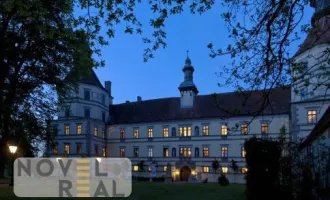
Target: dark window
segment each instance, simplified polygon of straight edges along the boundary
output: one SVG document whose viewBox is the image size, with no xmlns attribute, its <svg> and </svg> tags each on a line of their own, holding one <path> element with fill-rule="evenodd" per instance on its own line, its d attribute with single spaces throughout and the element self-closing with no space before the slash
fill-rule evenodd
<svg viewBox="0 0 330 200">
<path fill-rule="evenodd" d="M 176 157 L 176 149 L 174 148 L 172 148 L 172 157 Z"/>
<path fill-rule="evenodd" d="M 105 95 L 103 94 L 101 94 L 101 103 L 104 104 L 105 104 Z"/>
<path fill-rule="evenodd" d="M 176 137 L 176 128 L 174 126 L 172 129 L 172 137 Z"/>
<path fill-rule="evenodd" d="M 89 118 L 90 118 L 90 109 L 85 109 L 84 112 L 84 117 Z"/>
<path fill-rule="evenodd" d="M 139 148 L 135 147 L 133 151 L 133 155 L 134 157 L 138 157 L 139 155 Z"/>
<path fill-rule="evenodd" d="M 70 110 L 71 109 L 67 108 L 65 110 L 65 116 L 68 117 L 70 116 Z"/>
<path fill-rule="evenodd" d="M 81 154 L 82 146 L 82 144 L 77 144 L 76 148 L 76 152 L 77 154 Z"/>
<path fill-rule="evenodd" d="M 197 146 L 195 149 L 195 157 L 199 157 L 199 148 Z"/>
<path fill-rule="evenodd" d="M 90 91 L 89 90 L 85 90 L 84 93 L 84 99 L 86 100 L 90 100 Z"/>
<path fill-rule="evenodd" d="M 199 127 L 197 126 L 195 126 L 195 136 L 199 136 Z"/>
<path fill-rule="evenodd" d="M 98 145 L 95 144 L 94 147 L 95 156 L 98 156 Z"/>
<path fill-rule="evenodd" d="M 106 113 L 102 112 L 102 121 L 105 121 L 105 114 Z"/>
</svg>

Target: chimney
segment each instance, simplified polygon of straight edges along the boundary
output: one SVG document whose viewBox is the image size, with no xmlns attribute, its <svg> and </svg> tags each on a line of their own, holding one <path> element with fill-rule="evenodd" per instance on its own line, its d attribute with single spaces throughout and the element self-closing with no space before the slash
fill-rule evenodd
<svg viewBox="0 0 330 200">
<path fill-rule="evenodd" d="M 137 102 L 141 102 L 142 100 L 141 96 L 137 96 Z"/>
<path fill-rule="evenodd" d="M 105 81 L 105 89 L 108 93 L 111 98 L 111 81 Z"/>
<path fill-rule="evenodd" d="M 127 100 L 126 103 L 130 103 L 131 102 Z"/>
</svg>

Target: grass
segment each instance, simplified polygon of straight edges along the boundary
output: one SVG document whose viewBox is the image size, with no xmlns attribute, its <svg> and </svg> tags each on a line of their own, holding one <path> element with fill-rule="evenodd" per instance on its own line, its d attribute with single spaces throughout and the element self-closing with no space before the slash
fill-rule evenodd
<svg viewBox="0 0 330 200">
<path fill-rule="evenodd" d="M 220 185 L 211 183 L 205 184 L 167 184 L 159 183 L 141 182 L 139 183 L 133 183 L 133 187 L 131 196 L 124 199 L 135 200 L 149 200 L 147 199 L 156 200 L 192 200 L 196 199 L 213 200 L 244 200 L 244 193 L 245 185 L 232 185 L 225 187 L 221 187 Z M 0 187 L 0 200 L 11 199 L 41 199 L 45 200 L 50 198 L 18 198 L 13 194 L 12 187 Z M 50 199 L 58 199 L 56 198 L 52 198 Z"/>
</svg>

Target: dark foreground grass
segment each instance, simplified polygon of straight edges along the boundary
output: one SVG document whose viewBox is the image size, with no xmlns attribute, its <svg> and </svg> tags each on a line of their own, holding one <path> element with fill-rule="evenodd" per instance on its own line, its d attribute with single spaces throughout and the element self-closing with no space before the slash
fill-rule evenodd
<svg viewBox="0 0 330 200">
<path fill-rule="evenodd" d="M 142 182 L 140 183 L 133 183 L 133 188 L 131 196 L 123 199 L 136 200 L 210 200 L 244 200 L 244 195 L 245 185 L 232 185 L 225 187 L 221 187 L 220 185 L 211 183 L 207 184 L 168 184 L 158 183 Z M 0 200 L 11 199 L 38 199 L 42 200 L 51 199 L 60 199 L 58 198 L 19 198 L 14 195 L 11 187 L 0 187 Z M 69 198 L 72 199 L 80 199 L 78 198 Z M 90 198 L 81 198 L 84 199 L 92 199 Z"/>
</svg>

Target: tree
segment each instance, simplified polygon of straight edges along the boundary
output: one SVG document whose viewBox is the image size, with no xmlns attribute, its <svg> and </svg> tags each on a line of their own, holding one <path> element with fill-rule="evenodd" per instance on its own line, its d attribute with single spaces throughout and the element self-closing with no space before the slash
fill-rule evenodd
<svg viewBox="0 0 330 200">
<path fill-rule="evenodd" d="M 237 175 L 238 169 L 239 169 L 236 161 L 232 159 L 231 162 L 231 168 L 233 169 L 234 175 L 234 182 L 235 184 L 236 173 Z"/>
<path fill-rule="evenodd" d="M 76 82 L 72 79 L 65 79 L 66 75 L 74 68 L 80 72 L 89 70 L 97 64 L 91 59 L 92 51 L 88 48 L 87 36 L 83 30 L 73 29 L 73 9 L 72 0 L 60 1 L 32 0 L 28 1 L 20 0 L 15 1 L 0 1 L 0 61 L 1 65 L 0 70 L 0 133 L 1 137 L 0 144 L 0 160 L 4 161 L 7 149 L 7 142 L 10 140 L 15 140 L 23 146 L 22 140 L 25 144 L 29 144 L 24 146 L 34 150 L 29 147 L 39 147 L 34 144 L 50 139 L 49 131 L 47 131 L 46 120 L 51 119 L 57 110 L 56 109 L 57 103 L 61 101 L 69 89 L 74 89 Z M 4 167 L 3 162 L 0 162 L 0 176 L 2 176 Z"/>
</svg>

